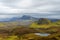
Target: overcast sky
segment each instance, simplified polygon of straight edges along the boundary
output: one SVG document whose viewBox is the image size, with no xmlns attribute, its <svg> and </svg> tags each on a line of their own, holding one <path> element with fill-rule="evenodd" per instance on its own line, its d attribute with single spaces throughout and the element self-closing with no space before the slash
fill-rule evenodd
<svg viewBox="0 0 60 40">
<path fill-rule="evenodd" d="M 60 16 L 60 0 L 0 0 L 0 18 L 7 18 L 17 16 L 15 14 L 19 15 L 18 16 L 22 14 L 28 13 L 28 15 L 31 15 L 35 17 L 40 17 L 53 18 L 59 18 Z M 32 15 L 32 13 L 33 13 L 33 14 Z M 38 13 L 38 14 L 37 15 L 37 13 Z M 10 16 L 9 17 L 9 15 L 10 15 Z"/>
</svg>

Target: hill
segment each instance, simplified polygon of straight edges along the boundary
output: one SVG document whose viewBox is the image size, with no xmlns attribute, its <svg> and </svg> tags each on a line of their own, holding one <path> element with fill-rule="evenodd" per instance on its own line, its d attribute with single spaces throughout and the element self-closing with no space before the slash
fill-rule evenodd
<svg viewBox="0 0 60 40">
<path fill-rule="evenodd" d="M 59 27 L 60 26 L 60 22 L 58 20 L 54 21 L 50 20 L 46 18 L 40 18 L 38 21 L 34 22 L 30 25 L 30 28 L 47 28 L 56 26 Z"/>
</svg>

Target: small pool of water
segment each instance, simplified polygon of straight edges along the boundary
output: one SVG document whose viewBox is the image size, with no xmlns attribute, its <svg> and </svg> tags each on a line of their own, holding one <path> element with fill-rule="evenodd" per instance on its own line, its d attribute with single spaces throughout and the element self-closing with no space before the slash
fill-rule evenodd
<svg viewBox="0 0 60 40">
<path fill-rule="evenodd" d="M 51 34 L 45 33 L 35 33 L 35 35 L 44 36 L 49 36 Z"/>
</svg>

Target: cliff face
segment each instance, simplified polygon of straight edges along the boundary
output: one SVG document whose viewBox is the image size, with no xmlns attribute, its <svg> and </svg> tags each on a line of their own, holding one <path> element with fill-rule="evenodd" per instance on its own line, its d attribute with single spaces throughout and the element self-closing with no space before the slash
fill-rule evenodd
<svg viewBox="0 0 60 40">
<path fill-rule="evenodd" d="M 50 24 L 52 22 L 48 19 L 44 18 L 40 18 L 37 23 L 37 24 L 41 25 L 39 24 Z"/>
</svg>

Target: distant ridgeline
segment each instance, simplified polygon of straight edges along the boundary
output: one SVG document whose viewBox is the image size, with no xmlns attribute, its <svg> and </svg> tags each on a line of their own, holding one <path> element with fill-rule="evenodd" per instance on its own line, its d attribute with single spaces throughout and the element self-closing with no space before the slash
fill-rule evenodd
<svg viewBox="0 0 60 40">
<path fill-rule="evenodd" d="M 33 20 L 34 21 L 39 20 L 40 23 L 38 23 L 39 25 L 41 23 L 42 25 L 43 23 L 40 22 L 44 21 L 42 22 L 47 23 L 47 21 L 50 22 L 51 21 L 52 22 L 56 22 L 54 21 L 60 20 L 60 19 L 56 19 L 44 18 L 37 18 L 32 16 L 26 15 L 21 16 L 23 17 L 15 17 L 3 19 L 0 19 L 0 22 L 4 22 L 13 21 L 24 20 Z M 49 24 L 49 23 L 48 22 L 48 24 Z"/>
</svg>

